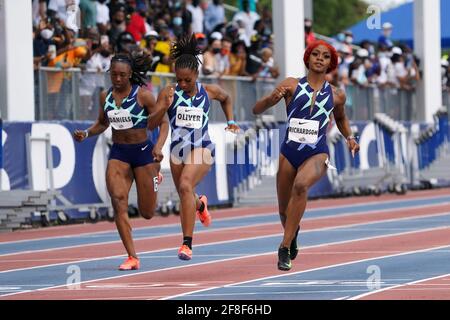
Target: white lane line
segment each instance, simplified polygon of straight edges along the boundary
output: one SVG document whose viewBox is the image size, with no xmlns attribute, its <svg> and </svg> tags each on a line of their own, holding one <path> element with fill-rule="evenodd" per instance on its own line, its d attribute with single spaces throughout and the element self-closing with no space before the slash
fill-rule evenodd
<svg viewBox="0 0 450 320">
<path fill-rule="evenodd" d="M 0 257 L 24 254 L 29 254 L 59 250 L 80 248 L 90 246 L 99 246 L 108 244 L 121 243 L 120 239 L 117 240 L 109 241 L 68 246 L 52 248 L 33 250 L 20 251 L 11 253 L 0 254 Z M 334 217 L 362 216 L 375 214 L 383 212 L 395 212 L 400 210 L 426 208 L 438 206 L 442 206 L 442 204 L 430 206 L 425 205 L 415 206 L 393 210 L 389 209 L 377 210 L 369 210 L 365 212 L 350 213 L 333 216 Z M 417 219 L 431 217 L 440 217 L 438 216 L 449 214 L 450 212 L 440 212 L 442 213 L 430 214 L 426 214 L 400 218 L 396 219 L 397 218 L 380 220 L 374 222 L 350 224 L 345 226 L 371 225 L 369 224 L 397 221 Z M 227 227 L 214 229 L 202 230 L 197 231 L 196 233 L 206 233 L 233 230 L 241 226 L 234 226 L 232 227 Z M 149 240 L 159 238 L 177 236 L 179 232 L 173 233 L 148 237 L 136 238 L 135 241 Z M 318 217 L 316 218 L 306 218 L 302 221 L 311 221 L 311 222 L 329 219 L 331 217 Z M 265 222 L 267 223 L 252 224 L 251 227 L 256 227 L 272 225 L 275 223 L 273 222 Z M 337 227 L 324 227 L 326 228 L 313 229 L 302 231 L 307 232 L 319 230 L 332 230 Z M 236 220 L 236 218 L 225 218 L 220 220 Z M 253 215 L 256 217 L 261 217 L 261 215 Z M 157 226 L 147 228 L 157 228 Z M 66 236 L 70 238 L 75 236 Z M 269 215 L 275 214 L 273 213 Z"/>
<path fill-rule="evenodd" d="M 281 275 L 264 277 L 231 284 L 219 287 L 215 287 L 211 289 L 206 289 L 189 292 L 167 297 L 162 298 L 161 300 L 167 300 L 185 296 L 214 289 L 222 288 L 239 286 L 243 284 L 279 278 L 310 272 L 317 271 L 349 265 L 354 264 L 376 260 L 408 255 L 425 252 L 437 250 L 444 248 L 450 248 L 449 244 L 444 246 L 440 246 L 418 250 L 404 252 L 396 254 L 375 257 L 358 260 L 349 261 L 349 262 L 342 263 L 310 269 Z"/>
<path fill-rule="evenodd" d="M 91 232 L 61 236 L 55 236 L 39 238 L 0 242 L 0 246 L 4 244 L 15 244 L 19 243 L 46 240 L 62 239 L 82 237 L 87 237 L 93 235 L 101 235 L 107 233 L 112 233 L 117 232 L 115 228 L 110 230 Z M 438 204 L 408 206 L 407 203 L 403 208 L 380 209 L 379 210 L 375 209 L 354 213 L 346 213 L 335 215 L 338 216 L 346 216 L 350 215 L 377 212 L 397 211 L 399 210 L 438 206 L 450 204 L 450 201 L 445 201 Z M 322 210 L 326 210 L 346 208 L 364 207 L 368 205 L 377 204 L 381 202 L 379 201 L 370 201 L 356 204 L 356 205 L 347 204 L 332 206 L 334 205 L 316 208 L 306 209 L 306 213 L 311 213 Z M 383 201 L 383 204 L 392 204 L 409 201 L 414 201 L 433 200 L 443 198 L 448 198 L 448 196 L 439 195 L 430 197 L 422 196 L 417 198 L 413 198 Z M 223 221 L 236 220 L 240 220 L 243 218 L 247 218 L 267 216 L 279 213 L 271 211 L 266 213 L 244 215 L 236 217 L 215 218 L 215 220 Z M 165 224 L 154 226 L 133 228 L 135 230 L 148 230 L 150 231 L 155 228 L 180 226 L 178 221 L 177 223 Z M 329 218 L 330 216 L 325 217 L 318 217 L 313 219 L 320 219 Z"/>
<path fill-rule="evenodd" d="M 42 265 L 30 267 L 11 269 L 0 271 L 0 274 L 26 270 L 31 270 L 41 268 L 45 268 L 69 264 L 80 263 L 110 259 L 115 258 L 124 257 L 123 253 L 122 255 L 107 256 L 103 257 L 64 262 L 59 263 Z M 301 233 L 331 231 L 335 231 L 339 229 L 346 229 L 352 227 L 364 225 L 370 225 L 388 222 L 396 222 L 410 219 L 409 217 L 385 220 L 381 221 L 365 222 L 345 225 L 313 229 L 305 230 Z M 197 247 L 202 246 L 222 244 L 259 239 L 274 237 L 283 235 L 283 233 L 274 233 L 265 236 L 249 237 L 222 241 L 211 243 L 207 243 L 196 245 Z M 432 215 L 417 216 L 417 218 L 439 217 L 442 216 L 450 215 L 450 212 L 445 212 Z M 143 252 L 138 252 L 139 255 L 177 249 L 178 248 L 167 248 L 165 249 L 155 250 Z M 435 228 L 428 228 L 430 229 L 411 230 L 398 233 L 390 233 L 393 234 L 398 234 L 402 235 L 411 232 L 417 232 L 429 230 L 435 230 Z M 367 239 L 372 239 L 372 237 L 366 238 L 352 239 L 348 241 L 355 241 Z M 153 237 L 149 237 L 148 239 L 156 238 L 160 238 L 163 236 L 157 236 Z M 51 251 L 53 249 L 45 249 L 40 252 Z M 386 229 L 390 231 L 400 231 L 404 229 L 394 230 Z M 213 230 L 207 230 L 201 232 L 213 232 Z M 235 230 L 235 227 L 231 227 L 227 229 Z M 443 228 L 447 228 L 447 226 L 442 226 L 437 229 Z M 329 244 L 339 243 L 337 242 L 331 242 Z M 108 244 L 106 243 L 102 243 L 97 245 Z M 325 243 L 318 246 L 326 245 Z M 386 236 L 385 234 L 380 236 Z M 313 245 L 308 247 L 314 247 Z"/>
<path fill-rule="evenodd" d="M 374 290 L 351 298 L 348 300 L 356 300 L 372 295 L 377 294 L 382 292 L 399 288 L 413 285 L 418 284 L 424 282 L 430 281 L 450 276 L 450 274 L 444 274 L 446 275 L 441 275 L 434 277 L 418 280 L 411 282 L 406 283 L 384 288 L 378 290 Z"/>
<path fill-rule="evenodd" d="M 77 283 L 71 283 L 71 286 L 114 279 L 122 279 L 122 278 L 159 272 L 199 266 L 225 262 L 262 256 L 267 255 L 275 254 L 277 251 L 270 251 L 268 252 L 251 255 L 246 255 L 239 257 L 197 263 L 189 265 L 164 268 L 131 274 L 127 274 L 119 276 L 115 276 L 84 281 Z M 316 248 L 334 245 L 346 244 L 359 241 L 380 239 L 408 235 L 425 232 L 449 229 L 448 227 L 438 227 L 436 228 L 425 229 L 418 231 L 412 231 L 395 234 L 368 237 L 364 238 L 341 241 L 317 245 L 311 246 L 306 246 L 303 248 Z M 37 289 L 32 291 L 37 292 L 59 288 L 67 287 L 67 285 L 59 285 L 57 286 Z M 198 245 L 199 246 L 215 245 L 220 244 L 241 241 L 239 240 L 234 240 L 232 241 L 223 241 L 214 243 Z M 9 294 L 4 295 L 0 295 L 2 297 L 26 293 L 32 292 L 29 290 L 28 291 Z M 163 251 L 168 249 L 163 249 L 163 250 L 144 252 L 143 254 L 158 252 Z M 268 237 L 266 235 L 261 237 L 255 237 L 249 239 L 260 239 Z M 275 278 L 273 276 L 262 278 L 263 279 Z M 91 259 L 85 261 L 102 260 L 97 258 L 98 259 Z M 328 267 L 317 268 L 317 270 L 328 268 Z M 243 283 L 253 282 L 254 280 L 242 282 Z M 176 246 L 174 250 L 179 249 Z M 281 232 L 278 236 L 282 236 Z"/>
</svg>

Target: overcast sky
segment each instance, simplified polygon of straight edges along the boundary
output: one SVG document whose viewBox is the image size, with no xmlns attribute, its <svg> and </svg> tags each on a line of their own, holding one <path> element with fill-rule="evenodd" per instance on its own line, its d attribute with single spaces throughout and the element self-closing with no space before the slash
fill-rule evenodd
<svg viewBox="0 0 450 320">
<path fill-rule="evenodd" d="M 379 5 L 382 9 L 383 10 L 387 10 L 394 7 L 398 6 L 407 2 L 410 2 L 414 0 L 363 0 L 366 2 L 370 4 L 372 4 Z"/>
</svg>

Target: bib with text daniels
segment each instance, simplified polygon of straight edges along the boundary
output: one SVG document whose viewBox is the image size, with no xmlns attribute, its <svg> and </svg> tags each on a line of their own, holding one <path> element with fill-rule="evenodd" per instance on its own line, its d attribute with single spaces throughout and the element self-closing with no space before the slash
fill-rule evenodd
<svg viewBox="0 0 450 320">
<path fill-rule="evenodd" d="M 122 130 L 129 129 L 133 127 L 133 122 L 129 111 L 124 109 L 121 109 L 117 110 L 111 110 L 107 112 L 108 118 L 111 125 L 115 130 Z"/>
</svg>

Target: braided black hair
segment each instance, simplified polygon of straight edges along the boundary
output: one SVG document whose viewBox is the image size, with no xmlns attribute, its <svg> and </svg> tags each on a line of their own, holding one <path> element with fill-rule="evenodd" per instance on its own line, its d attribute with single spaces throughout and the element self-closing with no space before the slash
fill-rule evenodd
<svg viewBox="0 0 450 320">
<path fill-rule="evenodd" d="M 121 53 L 114 56 L 111 61 L 111 64 L 115 62 L 121 62 L 129 64 L 132 70 L 132 74 L 130 80 L 131 84 L 136 85 L 142 86 L 146 84 L 146 79 L 147 81 L 146 75 L 148 71 L 150 71 L 152 64 L 152 56 L 142 51 L 134 51 L 130 53 L 132 54 Z"/>
<path fill-rule="evenodd" d="M 194 34 L 190 35 L 186 34 L 179 39 L 172 47 L 170 53 L 171 59 L 175 61 L 175 69 L 182 69 L 187 68 L 194 71 L 197 71 L 200 64 L 201 63 L 198 57 L 202 52 L 198 45 L 197 40 Z"/>
</svg>

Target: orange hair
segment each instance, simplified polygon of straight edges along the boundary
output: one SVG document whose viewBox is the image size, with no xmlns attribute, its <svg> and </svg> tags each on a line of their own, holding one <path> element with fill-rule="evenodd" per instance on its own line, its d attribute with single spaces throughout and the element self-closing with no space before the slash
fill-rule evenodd
<svg viewBox="0 0 450 320">
<path fill-rule="evenodd" d="M 333 71 L 337 68 L 338 64 L 338 55 L 336 50 L 332 45 L 325 41 L 321 40 L 317 40 L 310 44 L 306 49 L 303 60 L 304 60 L 305 65 L 309 70 L 309 59 L 312 52 L 315 48 L 321 45 L 325 46 L 330 52 L 331 56 L 331 60 L 330 65 L 327 70 L 327 74 Z"/>
</svg>

